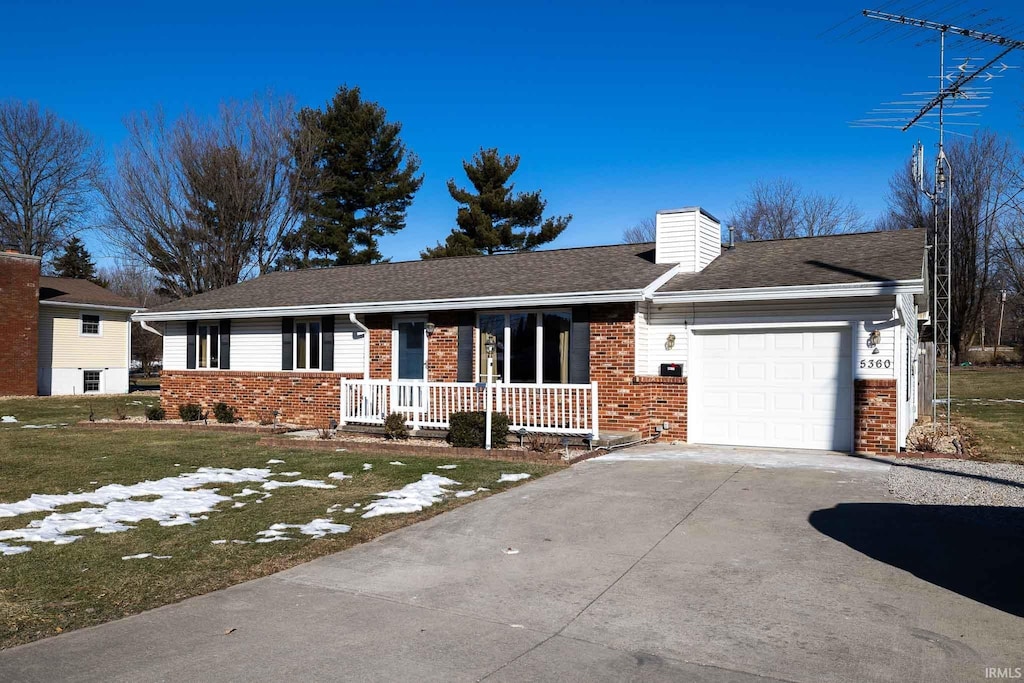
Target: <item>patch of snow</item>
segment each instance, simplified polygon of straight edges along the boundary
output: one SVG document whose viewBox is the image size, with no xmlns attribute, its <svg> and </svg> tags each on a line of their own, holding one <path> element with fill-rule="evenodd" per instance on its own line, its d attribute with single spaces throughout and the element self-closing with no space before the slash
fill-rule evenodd
<svg viewBox="0 0 1024 683">
<path fill-rule="evenodd" d="M 272 464 L 284 464 L 285 462 L 284 460 L 276 459 L 270 459 L 265 463 L 269 465 Z"/>
<path fill-rule="evenodd" d="M 225 544 L 228 542 L 227 539 L 217 539 L 219 540 L 215 540 L 211 541 L 211 544 L 218 545 Z"/>
<path fill-rule="evenodd" d="M 0 555 L 13 555 L 28 552 L 32 548 L 28 546 L 21 546 L 11 545 L 4 543 L 0 543 Z"/>
<path fill-rule="evenodd" d="M 54 429 L 60 427 L 67 426 L 67 423 L 60 423 L 58 424 L 43 424 L 39 425 L 35 424 L 28 424 L 22 425 L 22 429 Z"/>
<path fill-rule="evenodd" d="M 151 557 L 152 553 L 141 553 L 133 555 L 122 556 L 121 560 L 142 559 Z"/>
<path fill-rule="evenodd" d="M 405 466 L 405 463 L 403 463 L 399 461 L 392 461 L 388 464 L 395 466 Z"/>
<path fill-rule="evenodd" d="M 362 518 L 370 518 L 387 514 L 403 514 L 417 512 L 442 500 L 443 495 L 451 492 L 443 486 L 458 486 L 459 482 L 431 473 L 422 475 L 420 480 L 406 485 L 402 489 L 379 493 L 384 497 L 367 504 Z"/>
<path fill-rule="evenodd" d="M 367 471 L 372 469 L 373 465 L 369 463 L 363 463 L 362 467 L 364 471 Z"/>
<path fill-rule="evenodd" d="M 232 543 L 237 544 L 249 544 L 252 542 L 250 541 L 242 540 L 238 540 L 236 539 L 231 541 Z"/>
<path fill-rule="evenodd" d="M 89 492 L 60 494 L 33 494 L 29 498 L 13 503 L 0 504 L 0 518 L 43 512 L 51 513 L 44 518 L 31 521 L 23 528 L 0 531 L 0 541 L 16 539 L 31 542 L 47 542 L 61 545 L 77 541 L 81 536 L 70 533 L 90 529 L 98 533 L 115 533 L 134 528 L 133 524 L 145 520 L 155 521 L 162 526 L 191 525 L 202 519 L 209 519 L 206 513 L 214 511 L 218 504 L 231 499 L 218 493 L 217 489 L 199 488 L 209 484 L 228 484 L 266 481 L 271 474 L 270 470 L 257 468 L 200 468 L 195 472 L 141 482 L 132 485 L 110 484 Z M 85 503 L 90 506 L 70 513 L 53 512 L 60 506 Z M 145 496 L 155 496 L 154 500 L 141 501 L 132 499 Z"/>
<path fill-rule="evenodd" d="M 334 523 L 331 519 L 319 518 L 304 524 L 295 524 L 275 523 L 266 530 L 256 533 L 262 538 L 256 539 L 257 544 L 281 540 L 296 540 L 288 535 L 290 529 L 297 529 L 299 533 L 315 538 L 321 538 L 329 534 L 346 533 L 352 529 L 349 525 Z"/>
<path fill-rule="evenodd" d="M 502 552 L 507 555 L 514 555 L 519 554 L 520 550 L 510 547 L 505 549 Z"/>
<path fill-rule="evenodd" d="M 332 489 L 337 488 L 336 485 L 326 483 L 318 480 L 306 479 L 298 479 L 300 480 L 286 481 L 271 480 L 262 484 L 262 488 L 269 491 L 284 487 L 304 487 L 322 489 Z"/>
<path fill-rule="evenodd" d="M 233 497 L 243 497 L 251 495 L 260 494 L 261 492 L 253 489 L 245 488 L 240 492 L 233 494 Z"/>
<path fill-rule="evenodd" d="M 450 470 L 456 469 L 457 465 L 453 464 L 448 464 L 444 465 L 441 465 L 437 467 L 437 469 Z"/>
<path fill-rule="evenodd" d="M 479 492 L 489 491 L 490 489 L 480 487 L 474 490 L 469 490 L 457 491 L 454 495 L 458 498 L 463 498 L 472 496 Z"/>
<path fill-rule="evenodd" d="M 328 474 L 328 478 L 333 479 L 340 481 L 347 479 L 353 479 L 352 475 L 346 475 L 341 470 L 337 472 L 333 472 Z"/>
<path fill-rule="evenodd" d="M 237 502 L 233 504 L 232 508 L 234 509 L 238 509 L 242 508 L 246 506 L 246 503 L 242 502 Z"/>
<path fill-rule="evenodd" d="M 348 507 L 343 509 L 344 514 L 345 513 L 349 513 L 350 514 L 355 512 L 357 508 L 352 507 Z"/>
<path fill-rule="evenodd" d="M 298 471 L 293 471 L 289 472 L 284 472 L 276 473 L 276 476 L 285 476 L 289 477 L 294 476 L 298 476 L 302 473 Z"/>
<path fill-rule="evenodd" d="M 520 481 L 529 478 L 531 475 L 527 473 L 511 474 L 507 474 L 503 473 L 497 481 L 499 483 Z"/>
<path fill-rule="evenodd" d="M 181 467 L 181 464 L 180 463 L 176 463 L 172 466 L 177 467 Z"/>
<path fill-rule="evenodd" d="M 16 417 L 11 415 L 0 416 L 0 423 L 17 423 L 18 421 Z"/>
<path fill-rule="evenodd" d="M 173 557 L 170 555 L 153 555 L 152 558 L 155 559 L 170 559 Z"/>
</svg>

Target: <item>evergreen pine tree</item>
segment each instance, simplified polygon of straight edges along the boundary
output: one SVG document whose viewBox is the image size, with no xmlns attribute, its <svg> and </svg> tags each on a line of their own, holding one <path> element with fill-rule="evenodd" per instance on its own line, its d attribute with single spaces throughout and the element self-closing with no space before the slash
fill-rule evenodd
<svg viewBox="0 0 1024 683">
<path fill-rule="evenodd" d="M 54 273 L 59 277 L 86 279 L 105 287 L 105 283 L 97 276 L 96 268 L 91 256 L 84 244 L 78 237 L 73 237 L 65 244 L 64 253 L 53 262 Z"/>
<path fill-rule="evenodd" d="M 376 103 L 361 100 L 359 87 L 342 86 L 323 111 L 307 108 L 298 113 L 301 130 L 298 139 L 311 142 L 315 149 L 313 169 L 301 182 L 305 218 L 300 227 L 285 239 L 286 256 L 278 264 L 285 269 L 378 262 L 382 259 L 377 239 L 386 234 L 393 234 L 405 227 L 406 212 L 423 181 L 423 175 L 417 175 L 420 161 L 400 140 L 401 123 L 387 121 L 387 111 Z"/>
<path fill-rule="evenodd" d="M 538 191 L 513 194 L 514 186 L 509 180 L 520 164 L 519 156 L 500 155 L 496 148 L 482 149 L 469 161 L 464 161 L 463 166 L 474 191 L 458 187 L 453 179 L 448 180 L 448 192 L 460 205 L 456 220 L 458 227 L 454 229 L 444 242 L 420 252 L 422 258 L 528 251 L 553 240 L 562 233 L 572 219 L 572 215 L 543 218 L 543 213 L 547 203 Z"/>
</svg>

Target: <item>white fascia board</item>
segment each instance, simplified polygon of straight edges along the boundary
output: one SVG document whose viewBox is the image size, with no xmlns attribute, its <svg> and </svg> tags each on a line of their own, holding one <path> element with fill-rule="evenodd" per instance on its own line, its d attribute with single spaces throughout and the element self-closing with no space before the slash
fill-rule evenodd
<svg viewBox="0 0 1024 683">
<path fill-rule="evenodd" d="M 559 293 L 551 294 L 481 297 L 470 298 L 318 305 L 306 306 L 246 308 L 177 311 L 165 312 L 142 312 L 133 316 L 133 320 L 158 321 L 184 320 L 200 318 L 252 318 L 306 316 L 323 315 L 421 312 L 433 310 L 461 310 L 559 306 L 589 304 L 634 302 L 643 300 L 645 290 L 640 289 L 594 292 Z"/>
<path fill-rule="evenodd" d="M 818 298 L 832 298 L 858 296 L 886 296 L 904 293 L 917 294 L 923 292 L 923 279 L 878 283 L 852 283 L 729 289 L 698 291 L 666 292 L 655 292 L 651 299 L 656 303 L 719 302 Z"/>
<path fill-rule="evenodd" d="M 642 290 L 642 297 L 646 300 L 650 300 L 656 291 L 682 271 L 682 264 L 676 264 L 670 269 L 656 279 L 649 285 Z"/>
<path fill-rule="evenodd" d="M 130 307 L 109 305 L 78 303 L 48 301 L 44 300 L 39 302 L 39 306 L 46 306 L 68 308 L 94 310 L 108 310 L 113 311 L 138 312 L 146 310 L 138 307 Z"/>
</svg>

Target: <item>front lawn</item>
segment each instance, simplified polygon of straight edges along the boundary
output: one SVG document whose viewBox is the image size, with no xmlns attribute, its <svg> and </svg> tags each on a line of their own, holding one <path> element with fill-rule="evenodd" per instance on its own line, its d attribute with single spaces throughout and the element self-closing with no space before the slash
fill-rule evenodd
<svg viewBox="0 0 1024 683">
<path fill-rule="evenodd" d="M 559 468 L 551 464 L 460 459 L 447 461 L 442 450 L 414 458 L 300 450 L 271 450 L 257 445 L 258 435 L 197 432 L 66 428 L 24 429 L 23 424 L 56 424 L 78 420 L 85 404 L 78 398 L 0 400 L 0 415 L 14 415 L 20 422 L 0 426 L 0 546 L 31 548 L 18 554 L 0 555 L 0 648 L 113 619 L 255 578 L 364 542 L 376 536 L 518 484 L 498 481 L 502 474 L 528 473 L 535 479 Z M 4 505 L 28 499 L 33 494 L 92 493 L 111 483 L 129 486 L 148 480 L 175 484 L 200 468 L 223 468 L 240 480 L 206 485 L 196 490 L 214 489 L 228 500 L 217 500 L 209 509 L 184 516 L 193 523 L 167 527 L 149 519 L 125 522 L 131 529 L 100 534 L 92 528 L 63 532 L 82 537 L 65 545 L 4 537 L 3 531 L 26 529 L 32 520 L 48 520 L 31 530 L 48 529 L 63 522 L 60 513 L 106 514 L 120 503 L 85 501 L 13 515 Z M 401 489 L 431 473 L 454 480 L 440 502 L 417 512 L 362 517 L 381 492 Z M 296 526 L 271 530 L 274 524 L 305 525 L 315 520 L 350 526 L 350 531 L 313 538 Z M 112 416 L 105 412 L 134 399 L 122 397 L 92 401 L 97 418 Z M 133 496 L 126 504 L 178 502 L 158 494 Z M 281 487 L 274 483 L 301 480 L 337 488 Z M 256 542 L 277 535 L 294 540 Z M 339 471 L 352 477 L 340 480 L 328 476 Z M 344 526 L 320 525 L 336 533 Z M 149 558 L 121 559 L 148 552 Z M 457 498 L 454 491 L 475 492 Z"/>
<path fill-rule="evenodd" d="M 965 424 L 975 435 L 975 444 L 982 458 L 993 461 L 1024 462 L 1024 367 L 957 367 L 952 370 L 952 383 L 953 411 L 957 420 Z"/>
</svg>

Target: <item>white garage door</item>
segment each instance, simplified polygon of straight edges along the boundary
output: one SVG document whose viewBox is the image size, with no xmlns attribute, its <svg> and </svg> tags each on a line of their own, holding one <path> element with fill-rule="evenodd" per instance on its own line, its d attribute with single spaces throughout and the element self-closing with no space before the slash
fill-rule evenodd
<svg viewBox="0 0 1024 683">
<path fill-rule="evenodd" d="M 851 335 L 849 329 L 795 329 L 749 332 L 707 332 L 694 335 L 697 353 L 694 359 L 691 403 L 690 440 L 698 443 L 852 451 L 852 396 Z"/>
</svg>

